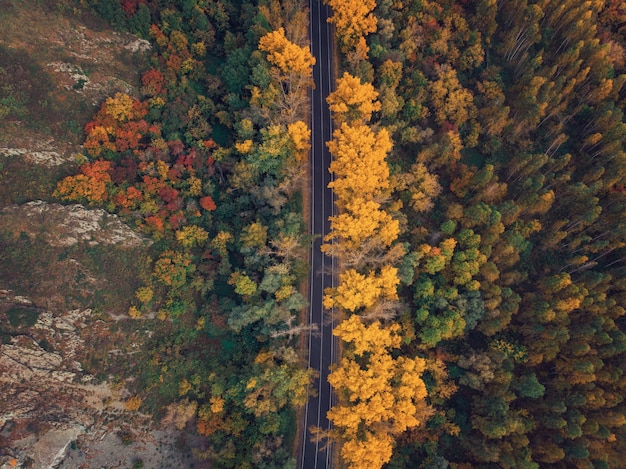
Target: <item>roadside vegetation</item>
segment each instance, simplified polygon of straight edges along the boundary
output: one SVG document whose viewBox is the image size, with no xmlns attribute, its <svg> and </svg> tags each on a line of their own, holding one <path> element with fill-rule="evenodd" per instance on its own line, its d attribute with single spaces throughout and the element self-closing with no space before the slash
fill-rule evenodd
<svg viewBox="0 0 626 469">
<path fill-rule="evenodd" d="M 328 291 L 327 301 L 348 315 L 334 333 L 344 341 L 344 355 L 329 378 L 338 390 L 339 403 L 328 413 L 336 426 L 329 436 L 340 443 L 342 458 L 348 467 L 501 467 L 505 468 L 574 467 L 619 467 L 624 459 L 626 410 L 624 380 L 625 205 L 624 100 L 624 12 L 619 2 L 479 1 L 356 2 L 331 0 L 344 73 L 329 101 L 339 128 L 328 145 L 335 157 L 333 169 L 340 213 L 333 221 L 332 247 L 344 266 L 337 289 Z M 351 161 L 350 171 L 343 172 L 342 159 Z M 376 170 L 359 173 L 360 163 Z M 380 147 L 361 151 L 371 141 Z M 338 99 L 345 87 L 354 91 Z M 402 410 L 388 411 L 402 401 Z"/>
<path fill-rule="evenodd" d="M 149 38 L 153 47 L 149 68 L 142 73 L 140 95 L 118 93 L 106 99 L 85 130 L 83 161 L 77 173 L 61 180 L 54 195 L 61 200 L 102 207 L 123 217 L 128 223 L 153 241 L 150 274 L 136 291 L 127 316 L 137 321 L 146 321 L 153 333 L 140 357 L 127 373 L 134 376 L 132 406 L 182 430 L 186 428 L 206 437 L 207 444 L 195 457 L 210 460 L 213 467 L 296 467 L 292 454 L 296 407 L 305 403 L 311 375 L 297 352 L 300 312 L 307 304 L 298 287 L 307 276 L 306 249 L 310 242 L 302 216 L 300 185 L 307 167 L 310 134 L 306 102 L 314 61 L 307 46 L 307 9 L 303 3 L 265 2 L 258 6 L 245 2 L 95 2 L 85 2 L 113 24 Z"/>
</svg>

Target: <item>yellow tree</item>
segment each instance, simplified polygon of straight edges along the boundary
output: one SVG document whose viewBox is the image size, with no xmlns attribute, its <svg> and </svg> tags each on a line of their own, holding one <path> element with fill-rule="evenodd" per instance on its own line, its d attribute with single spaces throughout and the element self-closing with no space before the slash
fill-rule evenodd
<svg viewBox="0 0 626 469">
<path fill-rule="evenodd" d="M 274 80 L 279 83 L 278 89 L 273 85 L 262 91 L 256 87 L 252 91 L 252 103 L 259 103 L 271 107 L 278 107 L 283 122 L 290 124 L 299 120 L 299 115 L 305 112 L 307 95 L 306 91 L 308 87 L 313 86 L 312 68 L 316 61 L 308 47 L 301 47 L 287 39 L 283 27 L 265 34 L 259 41 L 259 50 L 267 52 L 267 59 L 273 66 L 270 74 Z"/>
<path fill-rule="evenodd" d="M 338 199 L 337 204 L 340 209 L 344 209 L 346 203 L 354 199 L 377 200 L 386 198 L 390 189 L 389 178 L 389 169 L 385 160 L 386 154 L 392 149 L 392 143 L 386 128 L 375 132 L 367 126 L 362 124 L 349 125 L 344 122 L 333 134 L 333 140 L 327 143 L 330 152 L 334 157 L 329 169 L 335 176 L 335 180 L 328 185 L 333 189 Z"/>
<path fill-rule="evenodd" d="M 404 191 L 408 190 L 411 195 L 411 207 L 418 212 L 422 212 L 429 211 L 433 206 L 433 199 L 439 195 L 442 189 L 438 182 L 437 176 L 429 172 L 426 166 L 422 162 L 412 165 L 410 172 L 403 173 L 397 176 L 394 181 L 396 191 Z"/>
<path fill-rule="evenodd" d="M 325 241 L 329 242 L 335 239 L 342 244 L 342 250 L 353 250 L 364 244 L 368 238 L 376 238 L 381 246 L 387 247 L 399 236 L 399 222 L 395 220 L 385 211 L 380 209 L 380 204 L 373 201 L 355 199 L 345 205 L 345 211 L 339 215 L 330 217 L 331 232 L 325 237 Z"/>
<path fill-rule="evenodd" d="M 287 39 L 283 28 L 279 28 L 278 30 L 272 31 L 260 38 L 259 45 L 259 50 L 266 52 L 268 61 L 273 65 L 286 77 L 292 76 L 293 74 L 311 79 L 312 73 L 312 68 L 316 61 L 308 48 L 301 47 Z"/>
<path fill-rule="evenodd" d="M 396 268 L 389 266 L 383 266 L 378 274 L 371 272 L 367 275 L 362 274 L 353 269 L 347 270 L 340 275 L 340 284 L 334 289 L 329 288 L 325 290 L 324 305 L 327 309 L 337 306 L 348 311 L 355 311 L 364 308 L 368 308 L 374 305 L 377 301 L 384 300 L 393 300 L 397 299 L 397 287 L 400 281 L 398 277 Z"/>
<path fill-rule="evenodd" d="M 429 84 L 430 91 L 430 95 L 434 109 L 436 119 L 439 124 L 448 121 L 458 126 L 462 124 L 471 118 L 475 117 L 477 112 L 473 101 L 473 96 L 471 92 L 462 86 L 458 79 L 456 70 L 446 65 L 437 66 L 438 81 L 434 81 Z"/>
<path fill-rule="evenodd" d="M 326 2 L 332 9 L 334 15 L 327 20 L 335 25 L 338 38 L 344 52 L 347 52 L 358 44 L 361 38 L 376 31 L 377 19 L 372 13 L 376 5 L 376 0 L 327 0 Z"/>
<path fill-rule="evenodd" d="M 338 123 L 357 121 L 369 121 L 373 112 L 381 110 L 381 103 L 377 100 L 378 94 L 371 83 L 361 83 L 360 79 L 351 75 L 347 72 L 344 72 L 343 76 L 337 80 L 336 89 L 327 97 L 327 101 L 332 112 L 334 121 Z"/>
<path fill-rule="evenodd" d="M 303 121 L 300 120 L 288 125 L 287 131 L 296 149 L 296 157 L 301 162 L 306 160 L 307 153 L 310 149 L 311 145 L 310 144 L 311 131 L 308 125 Z"/>
<path fill-rule="evenodd" d="M 426 364 L 422 358 L 392 357 L 391 350 L 401 347 L 400 325 L 383 326 L 378 320 L 366 326 L 356 314 L 338 326 L 332 333 L 347 343 L 345 355 L 327 379 L 335 389 L 341 401 L 328 412 L 328 418 L 334 424 L 333 436 L 344 441 L 341 455 L 350 468 L 376 469 L 390 460 L 393 444 L 392 437 L 421 424 L 431 412 L 424 400 L 427 393 L 425 385 L 421 378 Z M 366 449 L 378 454 L 366 454 Z"/>
</svg>

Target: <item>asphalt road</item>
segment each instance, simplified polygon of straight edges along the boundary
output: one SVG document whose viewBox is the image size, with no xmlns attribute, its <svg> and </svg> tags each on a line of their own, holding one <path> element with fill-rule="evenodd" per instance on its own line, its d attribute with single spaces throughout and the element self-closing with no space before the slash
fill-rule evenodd
<svg viewBox="0 0 626 469">
<path fill-rule="evenodd" d="M 319 371 L 319 377 L 313 384 L 317 396 L 309 398 L 304 414 L 305 424 L 299 464 L 301 469 L 323 469 L 332 467 L 332 447 L 326 447 L 324 441 L 316 442 L 311 439 L 310 427 L 314 426 L 327 429 L 329 424 L 326 414 L 331 405 L 333 394 L 327 380 L 329 365 L 334 361 L 337 351 L 337 341 L 332 335 L 333 322 L 330 312 L 324 310 L 322 304 L 323 290 L 333 285 L 334 260 L 320 252 L 320 247 L 323 236 L 329 231 L 328 217 L 334 214 L 334 204 L 332 191 L 326 187 L 330 181 L 330 174 L 328 170 L 331 158 L 325 143 L 330 140 L 332 131 L 330 113 L 326 100 L 334 83 L 332 67 L 332 44 L 330 28 L 326 20 L 329 14 L 329 7 L 322 4 L 322 0 L 310 0 L 310 32 L 312 52 L 317 61 L 313 71 L 315 88 L 312 92 L 312 116 L 311 183 L 310 214 L 312 233 L 318 236 L 312 246 L 309 303 L 309 322 L 318 325 L 318 332 L 309 334 L 308 339 L 309 367 Z"/>
</svg>

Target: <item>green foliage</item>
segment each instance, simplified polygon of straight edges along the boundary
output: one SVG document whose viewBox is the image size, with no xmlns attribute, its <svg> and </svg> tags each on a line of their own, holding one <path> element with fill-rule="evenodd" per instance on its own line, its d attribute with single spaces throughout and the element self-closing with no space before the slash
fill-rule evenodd
<svg viewBox="0 0 626 469">
<path fill-rule="evenodd" d="M 33 326 L 36 322 L 38 318 L 39 314 L 38 310 L 32 308 L 18 307 L 11 307 L 5 314 L 7 315 L 9 323 L 13 328 L 27 328 Z"/>
<path fill-rule="evenodd" d="M 424 460 L 477 467 L 618 467 L 624 456 L 626 407 L 608 395 L 623 396 L 624 308 L 609 306 L 623 303 L 624 285 L 615 279 L 623 276 L 625 254 L 626 155 L 622 89 L 626 79 L 624 61 L 609 53 L 609 43 L 624 48 L 621 3 L 538 2 L 438 2 L 423 0 L 398 7 L 384 2 L 376 6 L 378 30 L 368 38 L 369 57 L 357 58 L 357 52 L 346 52 L 343 64 L 351 73 L 371 67 L 381 101 L 396 94 L 398 110 L 373 116 L 393 134 L 396 192 L 393 196 L 404 224 L 401 236 L 409 255 L 398 262 L 401 300 L 412 314 L 405 355 L 432 354 L 460 372 L 451 375 L 463 399 L 450 393 L 441 398 L 435 385 L 430 390 L 440 419 L 424 430 L 429 436 L 403 439 L 393 460 L 398 467 L 417 467 Z M 431 206 L 418 213 L 409 208 L 408 185 L 413 169 L 418 163 L 437 176 L 441 191 Z M 615 426 L 600 438 L 600 423 L 608 418 Z M 448 427 L 440 422 L 443 415 L 451 419 Z M 425 440 L 432 444 L 426 456 Z"/>
<path fill-rule="evenodd" d="M 169 415 L 181 429 L 191 421 L 207 440 L 212 467 L 296 468 L 292 450 L 295 407 L 305 403 L 312 374 L 301 363 L 296 350 L 300 314 L 307 302 L 299 292 L 300 282 L 308 276 L 307 249 L 299 182 L 303 167 L 302 142 L 294 143 L 285 120 L 277 119 L 275 110 L 250 104 L 252 86 L 282 91 L 284 100 L 299 100 L 278 78 L 258 49 L 260 37 L 270 30 L 270 22 L 263 12 L 287 16 L 279 21 L 294 27 L 288 8 L 239 2 L 86 0 L 91 7 L 113 25 L 152 40 L 152 69 L 142 74 L 140 98 L 120 94 L 106 100 L 92 121 L 85 127 L 87 160 L 78 174 L 63 181 L 57 191 L 67 202 L 82 199 L 117 213 L 152 240 L 151 274 L 143 275 L 143 285 L 132 282 L 127 311 L 153 333 L 127 372 L 137 377 L 132 389 L 142 400 L 142 408 L 158 416 Z M 300 94 L 306 97 L 310 77 L 304 77 Z M 306 119 L 301 105 L 290 118 Z"/>
</svg>

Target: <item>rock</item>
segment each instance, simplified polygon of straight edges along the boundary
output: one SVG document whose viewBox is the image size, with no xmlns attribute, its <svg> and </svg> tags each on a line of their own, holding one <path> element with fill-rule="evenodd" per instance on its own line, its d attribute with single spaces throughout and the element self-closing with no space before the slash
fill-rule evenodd
<svg viewBox="0 0 626 469">
<path fill-rule="evenodd" d="M 34 164 L 50 167 L 58 166 L 75 160 L 74 155 L 62 155 L 58 152 L 53 150 L 40 150 L 21 148 L 16 148 L 0 147 L 0 156 L 19 157 L 23 157 L 28 162 Z"/>
<path fill-rule="evenodd" d="M 26 441 L 19 440 L 15 442 L 15 447 L 20 447 L 32 445 L 30 452 L 34 467 L 44 469 L 51 469 L 58 466 L 63 460 L 71 443 L 85 430 L 82 426 L 74 425 L 48 431 L 32 444 L 30 438 Z"/>
<path fill-rule="evenodd" d="M 151 50 L 151 46 L 150 42 L 144 39 L 137 38 L 137 39 L 124 45 L 124 48 L 133 52 L 146 52 Z"/>
<path fill-rule="evenodd" d="M 134 247 L 150 243 L 136 233 L 117 216 L 108 213 L 102 209 L 90 209 L 78 204 L 64 206 L 59 204 L 40 201 L 35 201 L 20 205 L 10 206 L 0 211 L 0 223 L 11 227 L 11 231 L 18 233 L 25 233 L 32 237 L 41 236 L 52 246 L 61 247 L 69 247 L 82 241 L 96 244 L 117 245 L 123 247 Z"/>
</svg>

